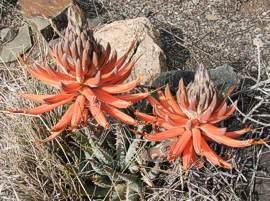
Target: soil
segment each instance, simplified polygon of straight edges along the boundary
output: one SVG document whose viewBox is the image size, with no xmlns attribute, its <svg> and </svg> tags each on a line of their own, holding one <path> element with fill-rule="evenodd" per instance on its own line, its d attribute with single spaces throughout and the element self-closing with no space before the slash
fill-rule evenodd
<svg viewBox="0 0 270 201">
<path fill-rule="evenodd" d="M 240 71 L 244 69 L 253 69 L 256 63 L 255 48 L 253 44 L 253 38 L 260 37 L 267 46 L 262 53 L 266 63 L 269 64 L 269 57 L 265 56 L 269 54 L 270 30 L 269 16 L 270 3 L 266 0 L 208 0 L 203 1 L 195 0 L 154 0 L 146 1 L 142 0 L 132 1 L 117 1 L 103 0 L 102 3 L 106 11 L 101 17 L 107 22 L 128 18 L 133 18 L 139 16 L 147 16 L 160 32 L 163 43 L 163 48 L 167 56 L 168 64 L 169 68 L 173 69 L 178 68 L 194 68 L 198 62 L 210 67 L 222 65 L 226 63 L 233 65 Z"/>
</svg>

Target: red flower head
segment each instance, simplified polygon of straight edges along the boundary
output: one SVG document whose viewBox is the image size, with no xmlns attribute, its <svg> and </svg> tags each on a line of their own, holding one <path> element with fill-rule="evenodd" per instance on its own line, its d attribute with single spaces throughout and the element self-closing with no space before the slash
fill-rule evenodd
<svg viewBox="0 0 270 201">
<path fill-rule="evenodd" d="M 42 105 L 32 109 L 21 110 L 16 112 L 21 112 L 38 115 L 49 111 L 62 105 L 69 104 L 69 107 L 57 124 L 51 129 L 52 135 L 46 141 L 54 139 L 57 136 L 70 125 L 73 130 L 83 123 L 86 123 L 89 117 L 93 117 L 97 123 L 105 128 L 109 128 L 109 124 L 104 114 L 108 114 L 127 124 L 133 125 L 137 122 L 132 118 L 118 109 L 126 108 L 130 106 L 135 102 L 144 98 L 149 95 L 148 93 L 130 94 L 122 94 L 135 88 L 139 83 L 140 79 L 138 78 L 130 82 L 125 83 L 131 72 L 135 61 L 126 61 L 129 54 L 135 47 L 137 43 L 133 42 L 129 49 L 122 57 L 118 58 L 116 51 L 111 54 L 111 47 L 109 43 L 105 49 L 94 39 L 92 30 L 89 30 L 84 24 L 84 19 L 76 6 L 72 6 L 69 10 L 69 24 L 65 32 L 64 38 L 54 44 L 50 52 L 50 54 L 57 65 L 51 65 L 46 62 L 44 65 L 35 64 L 32 68 L 23 60 L 22 60 L 28 67 L 27 69 L 33 76 L 47 84 L 59 89 L 59 93 L 52 95 L 19 94 L 23 97 L 33 101 L 42 103 Z"/>
<path fill-rule="evenodd" d="M 172 140 L 167 156 L 168 161 L 174 161 L 177 157 L 182 157 L 183 165 L 184 169 L 187 169 L 197 161 L 197 156 L 204 156 L 210 162 L 215 165 L 221 166 L 225 168 L 232 168 L 232 165 L 225 161 L 212 150 L 209 146 L 209 142 L 214 142 L 232 147 L 246 147 L 255 144 L 261 144 L 265 142 L 261 140 L 256 141 L 252 139 L 244 140 L 243 141 L 235 140 L 235 138 L 239 137 L 251 129 L 245 128 L 241 130 L 228 132 L 226 128 L 220 128 L 216 126 L 217 123 L 227 118 L 233 114 L 236 108 L 237 101 L 232 105 L 228 106 L 226 102 L 227 98 L 233 90 L 232 86 L 221 100 L 219 97 L 213 83 L 210 79 L 208 72 L 203 66 L 200 66 L 195 74 L 194 82 L 190 83 L 186 89 L 182 79 L 179 83 L 179 88 L 176 95 L 177 99 L 176 101 L 173 97 L 168 86 L 167 85 L 164 92 L 158 90 L 159 101 L 151 96 L 147 97 L 149 102 L 153 108 L 153 116 L 142 113 L 138 111 L 135 114 L 142 120 L 159 128 L 160 132 L 150 134 L 144 133 L 145 138 L 152 141 Z"/>
</svg>

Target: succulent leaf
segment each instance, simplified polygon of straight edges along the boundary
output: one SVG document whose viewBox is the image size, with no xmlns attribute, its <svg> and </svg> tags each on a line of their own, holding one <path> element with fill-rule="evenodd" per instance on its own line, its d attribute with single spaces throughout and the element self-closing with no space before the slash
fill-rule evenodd
<svg viewBox="0 0 270 201">
<path fill-rule="evenodd" d="M 141 143 L 140 140 L 136 139 L 134 139 L 131 143 L 129 147 L 124 160 L 125 162 L 125 166 L 128 167 L 131 172 L 135 172 L 139 169 L 135 161 L 136 161 L 136 156 L 138 153 L 138 147 L 139 147 Z"/>
<path fill-rule="evenodd" d="M 136 183 L 130 183 L 128 186 L 128 194 L 127 196 L 128 200 L 132 200 L 136 201 L 139 200 L 143 200 L 143 188 L 142 183 L 138 182 L 134 182 Z"/>
<path fill-rule="evenodd" d="M 111 188 L 111 183 L 107 177 L 105 176 L 100 175 L 96 174 L 91 177 L 91 178 L 94 184 L 98 186 L 98 187 L 105 188 L 109 188 L 107 189 Z"/>
<path fill-rule="evenodd" d="M 111 163 L 107 163 L 107 160 L 99 159 L 97 158 L 101 156 L 94 153 L 93 155 L 93 159 L 89 160 L 91 164 L 92 168 L 95 172 L 93 179 L 93 183 L 94 183 L 101 188 L 107 188 L 109 185 L 111 193 L 109 196 L 109 200 L 140 200 L 139 198 L 143 191 L 143 181 L 136 172 L 136 175 L 130 171 L 128 166 L 130 162 L 127 165 L 125 162 L 125 158 L 130 158 L 132 160 L 131 156 L 126 157 L 127 152 L 124 150 L 129 149 L 134 158 L 135 153 L 134 149 L 136 150 L 139 144 L 139 140 L 135 140 L 135 142 L 133 145 L 129 145 L 124 137 L 119 139 L 120 143 L 124 142 L 126 147 L 125 148 L 121 147 L 122 152 L 124 160 L 122 160 L 123 166 L 119 165 L 121 160 L 118 156 L 114 158 L 115 152 L 107 151 L 106 153 L 115 161 Z M 104 142 L 102 146 L 98 146 L 91 138 L 89 144 L 94 148 L 93 152 L 104 150 L 105 145 L 112 150 L 116 150 L 117 143 L 109 145 L 107 142 Z M 118 135 L 115 136 L 116 140 L 121 135 L 121 130 Z M 111 141 L 111 137 L 107 140 Z M 114 148 L 109 146 L 114 145 Z M 133 146 L 130 148 L 127 146 Z"/>
<path fill-rule="evenodd" d="M 125 164 L 126 150 L 127 141 L 124 135 L 123 130 L 121 127 L 122 126 L 117 126 L 114 133 L 115 133 L 115 137 L 116 141 L 115 143 L 116 151 L 116 161 L 118 161 L 118 166 L 122 169 L 126 168 L 125 167 Z"/>
<path fill-rule="evenodd" d="M 113 163 L 114 161 L 114 160 L 111 153 L 104 148 L 100 146 L 96 143 L 94 143 L 92 139 L 89 139 L 90 145 L 91 143 L 93 153 L 96 159 L 102 163 L 108 165 Z"/>
<path fill-rule="evenodd" d="M 107 176 L 107 172 L 104 170 L 104 166 L 96 161 L 95 159 L 90 159 L 92 160 L 89 160 L 94 171 L 99 174 L 102 175 L 103 175 Z"/>
<path fill-rule="evenodd" d="M 133 175 L 122 173 L 117 173 L 118 178 L 126 182 L 131 183 L 136 182 L 138 177 Z"/>
</svg>

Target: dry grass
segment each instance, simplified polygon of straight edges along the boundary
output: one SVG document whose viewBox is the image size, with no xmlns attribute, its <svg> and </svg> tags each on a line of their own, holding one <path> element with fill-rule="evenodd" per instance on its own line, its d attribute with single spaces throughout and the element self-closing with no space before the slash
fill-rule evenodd
<svg viewBox="0 0 270 201">
<path fill-rule="evenodd" d="M 119 1 L 101 0 L 94 7 L 95 14 L 105 23 L 120 19 L 147 16 L 161 33 L 162 44 L 167 56 L 169 69 L 182 68 L 193 68 L 199 62 L 203 62 L 209 66 L 215 66 L 227 63 L 233 65 L 243 80 L 241 85 L 233 97 L 239 99 L 238 111 L 234 117 L 223 124 L 233 129 L 249 126 L 254 129 L 253 133 L 246 137 L 262 137 L 268 139 L 270 112 L 269 106 L 270 96 L 270 75 L 269 44 L 270 38 L 269 31 L 269 6 L 252 6 L 252 0 L 246 1 L 235 0 L 223 1 L 191 1 L 187 0 L 177 1 L 170 0 L 166 1 Z M 88 187 L 81 178 L 78 163 L 72 163 L 76 159 L 68 157 L 69 152 L 63 140 L 44 146 L 37 145 L 32 142 L 48 134 L 48 130 L 62 111 L 57 111 L 41 117 L 21 116 L 0 112 L 0 125 L 1 129 L 0 138 L 0 200 L 90 200 L 92 195 L 85 195 L 84 189 Z M 269 181 L 270 174 L 265 162 L 269 157 L 269 146 L 254 146 L 247 149 L 239 150 L 224 148 L 215 145 L 215 150 L 222 155 L 229 158 L 237 169 L 231 170 L 226 170 L 207 164 L 202 170 L 192 169 L 188 174 L 183 172 L 178 164 L 172 165 L 165 163 L 155 164 L 147 162 L 143 164 L 145 170 L 157 172 L 152 181 L 156 186 L 146 188 L 145 199 L 150 201 L 199 200 L 238 200 L 267 200 L 266 192 L 270 187 Z M 15 96 L 15 92 L 30 91 L 46 92 L 51 90 L 28 78 L 20 63 L 12 64 L 0 64 L 0 110 L 7 107 L 32 106 L 29 102 L 23 102 Z M 2 0 L 0 2 L 1 14 L 5 17 L 0 26 L 19 26 L 3 13 L 16 12 L 14 7 L 5 5 L 6 1 Z M 44 50 L 44 43 L 39 39 L 35 44 L 32 57 L 39 58 Z M 87 11 L 90 3 L 81 0 Z M 263 45 L 255 41 L 256 37 L 262 41 Z M 262 182 L 264 186 L 264 192 L 260 187 Z M 107 136 L 103 133 L 102 140 Z M 21 19 L 18 13 L 17 19 Z"/>
<path fill-rule="evenodd" d="M 1 200 L 67 200 L 73 197 L 75 198 L 79 187 L 74 187 L 78 183 L 70 171 L 68 166 L 64 164 L 60 157 L 51 153 L 56 153 L 57 144 L 53 146 L 43 146 L 32 143 L 39 138 L 44 138 L 48 133 L 47 129 L 52 122 L 45 122 L 50 118 L 49 114 L 43 117 L 20 116 L 3 112 L 0 115 L 1 126 L 0 145 L 0 175 L 1 181 L 0 196 Z M 1 67 L 1 84 L 0 88 L 1 94 L 1 109 L 12 107 L 28 107 L 33 105 L 22 101 L 21 99 L 17 98 L 15 92 L 28 91 L 33 91 L 37 88 L 42 88 L 38 84 L 28 80 L 21 65 L 17 63 L 14 67 L 6 64 Z M 42 86 L 44 92 L 48 89 Z"/>
<path fill-rule="evenodd" d="M 0 134 L 0 200 L 17 200 L 15 201 L 23 200 L 28 201 L 35 200 L 76 200 L 81 193 L 81 189 L 79 182 L 76 178 L 77 172 L 72 170 L 63 160 L 64 150 L 62 150 L 59 142 L 45 146 L 37 145 L 33 142 L 48 135 L 48 129 L 55 120 L 61 111 L 61 109 L 56 112 L 42 117 L 23 116 L 0 112 L 0 125 L 1 129 Z M 36 91 L 51 92 L 51 89 L 49 89 L 34 80 L 30 80 L 24 68 L 19 62 L 5 63 L 0 63 L 0 110 L 2 111 L 7 108 L 12 107 L 33 107 L 34 105 L 24 101 L 16 96 L 16 93 L 24 91 L 32 92 Z M 1 27 L 18 27 L 25 23 L 15 6 L 16 1 L 12 2 L 4 0 L 0 1 L 1 21 Z M 34 40 L 34 46 L 29 53 L 32 59 L 37 59 L 41 58 L 46 49 L 44 41 L 33 36 Z"/>
</svg>

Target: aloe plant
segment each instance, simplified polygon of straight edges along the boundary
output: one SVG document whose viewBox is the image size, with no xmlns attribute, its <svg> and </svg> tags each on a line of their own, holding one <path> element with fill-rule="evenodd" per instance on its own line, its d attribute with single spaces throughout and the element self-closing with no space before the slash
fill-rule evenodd
<svg viewBox="0 0 270 201">
<path fill-rule="evenodd" d="M 81 132 L 77 132 L 77 134 L 72 136 L 82 152 L 78 152 L 81 156 L 83 151 L 83 157 L 81 157 L 81 163 L 79 172 L 83 175 L 85 183 L 92 183 L 87 188 L 89 193 L 96 199 L 117 201 L 118 200 L 132 200 L 130 201 L 144 200 L 143 196 L 144 188 L 143 182 L 147 178 L 140 169 L 139 162 L 137 159 L 138 150 L 141 145 L 140 141 L 136 139 L 131 139 L 132 143 L 128 141 L 129 137 L 132 137 L 132 134 L 128 137 L 124 135 L 125 129 L 118 126 L 112 131 L 115 135 L 108 135 L 102 143 L 96 139 L 101 139 L 90 136 L 88 139 L 87 136 Z"/>
</svg>

